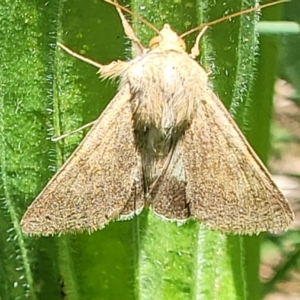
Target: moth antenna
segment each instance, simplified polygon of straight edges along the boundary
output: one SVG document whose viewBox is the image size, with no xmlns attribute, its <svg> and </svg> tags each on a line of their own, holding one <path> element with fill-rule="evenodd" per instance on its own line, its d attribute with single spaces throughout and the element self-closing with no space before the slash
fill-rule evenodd
<svg viewBox="0 0 300 300">
<path fill-rule="evenodd" d="M 196 31 L 198 31 L 202 29 L 202 28 L 206 26 L 210 26 L 235 17 L 252 12 L 271 6 L 286 2 L 290 2 L 290 0 L 279 0 L 277 1 L 261 5 L 257 7 L 246 9 L 242 11 L 231 14 L 223 17 L 217 20 L 212 21 L 201 25 L 194 28 L 180 35 L 180 38 L 182 38 Z"/>
<path fill-rule="evenodd" d="M 160 33 L 158 29 L 153 25 L 145 19 L 143 18 L 139 15 L 131 11 L 125 7 L 121 5 L 116 1 L 107 0 L 103 0 L 106 2 L 117 7 L 122 10 L 126 12 L 138 20 L 143 23 L 154 31 L 159 35 L 160 35 Z"/>
</svg>

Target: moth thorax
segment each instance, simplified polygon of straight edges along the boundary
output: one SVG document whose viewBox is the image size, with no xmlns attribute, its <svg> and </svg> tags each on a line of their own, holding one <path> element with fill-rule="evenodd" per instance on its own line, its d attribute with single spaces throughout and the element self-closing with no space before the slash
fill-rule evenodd
<svg viewBox="0 0 300 300">
<path fill-rule="evenodd" d="M 167 135 L 174 133 L 172 132 L 180 131 L 184 130 L 186 126 L 190 123 L 193 117 L 194 112 L 186 105 L 182 107 L 175 105 L 170 99 L 169 103 L 166 99 L 165 101 L 155 99 L 158 101 L 144 101 L 139 104 L 134 111 L 133 116 L 134 122 L 134 126 L 136 129 L 145 128 L 155 128 Z"/>
</svg>

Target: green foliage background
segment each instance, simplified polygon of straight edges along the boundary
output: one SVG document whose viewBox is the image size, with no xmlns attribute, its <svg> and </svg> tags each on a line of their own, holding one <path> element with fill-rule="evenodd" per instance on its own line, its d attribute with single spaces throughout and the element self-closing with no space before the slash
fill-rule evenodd
<svg viewBox="0 0 300 300">
<path fill-rule="evenodd" d="M 76 51 L 104 64 L 117 59 L 128 59 L 130 55 L 130 44 L 126 40 L 118 17 L 113 7 L 100 0 L 86 1 L 0 0 L 0 55 L 1 59 L 0 80 L 0 182 L 1 205 L 0 210 L 0 299 L 183 299 L 259 299 L 260 287 L 258 276 L 260 237 L 227 236 L 209 230 L 193 220 L 180 227 L 173 223 L 162 221 L 147 211 L 130 221 L 114 222 L 103 230 L 92 234 L 66 235 L 58 237 L 28 237 L 22 234 L 19 224 L 23 212 L 67 157 L 73 152 L 84 133 L 72 136 L 58 143 L 51 142 L 49 137 L 71 131 L 96 118 L 116 92 L 117 84 L 98 80 L 95 69 L 67 55 L 57 48 L 56 41 L 61 41 Z M 202 41 L 201 63 L 212 72 L 211 79 L 215 90 L 246 134 L 262 159 L 266 161 L 269 145 L 269 127 L 276 52 L 271 47 L 272 41 L 262 42 L 259 66 L 254 66 L 258 49 L 254 31 L 255 15 L 251 14 L 211 27 Z M 133 10 L 142 15 L 159 28 L 166 22 L 170 23 L 176 31 L 183 32 L 204 22 L 254 5 L 254 0 L 203 1 L 193 0 L 138 1 L 130 3 Z M 140 38 L 146 45 L 153 33 L 135 20 L 134 24 Z M 265 11 L 273 18 L 280 9 L 278 5 Z M 196 36 L 191 35 L 187 42 L 190 47 Z M 264 54 L 269 58 L 264 62 Z"/>
</svg>

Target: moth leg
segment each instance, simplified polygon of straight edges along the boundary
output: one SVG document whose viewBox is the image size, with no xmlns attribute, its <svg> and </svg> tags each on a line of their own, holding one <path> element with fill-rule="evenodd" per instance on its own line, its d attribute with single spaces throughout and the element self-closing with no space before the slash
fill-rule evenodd
<svg viewBox="0 0 300 300">
<path fill-rule="evenodd" d="M 208 28 L 208 26 L 205 26 L 200 32 L 197 37 L 194 45 L 191 50 L 191 54 L 190 52 L 189 56 L 194 59 L 199 56 L 200 52 L 200 50 L 199 43 L 201 38 L 204 34 L 205 32 Z"/>
<path fill-rule="evenodd" d="M 98 68 L 100 69 L 104 66 L 99 63 L 85 57 L 73 51 L 61 43 L 59 42 L 57 42 L 57 45 L 65 51 L 72 56 L 77 58 L 81 60 Z"/>
<path fill-rule="evenodd" d="M 97 120 L 95 120 L 93 121 L 88 123 L 78 128 L 77 129 L 65 134 L 59 135 L 61 136 L 53 137 L 52 136 L 51 141 L 56 142 L 72 135 L 76 133 L 81 131 L 86 128 L 94 125 Z"/>
<path fill-rule="evenodd" d="M 107 65 L 103 65 L 97 62 L 87 58 L 73 51 L 64 45 L 57 41 L 57 45 L 72 56 L 78 58 L 78 59 L 83 61 L 96 67 L 100 70 L 96 73 L 100 73 L 102 78 L 114 78 L 120 76 L 125 70 L 128 66 L 128 62 L 120 61 L 121 60 L 111 62 L 111 63 Z"/>
<path fill-rule="evenodd" d="M 122 12 L 122 10 L 117 6 L 119 5 L 117 1 L 115 0 L 111 0 L 113 1 L 105 1 L 111 3 L 112 5 L 116 4 L 118 5 L 115 5 L 117 11 L 120 17 L 123 27 L 125 33 L 129 40 L 130 39 L 132 41 L 134 49 L 134 52 L 135 56 L 139 55 L 145 52 L 146 50 L 146 48 L 144 48 L 140 41 L 135 34 L 133 29 L 132 27 L 127 20 Z"/>
</svg>

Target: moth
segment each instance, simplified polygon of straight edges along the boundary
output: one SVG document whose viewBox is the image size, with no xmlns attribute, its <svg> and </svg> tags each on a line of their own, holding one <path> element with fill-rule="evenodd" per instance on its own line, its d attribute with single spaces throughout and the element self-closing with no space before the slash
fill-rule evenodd
<svg viewBox="0 0 300 300">
<path fill-rule="evenodd" d="M 256 234 L 263 231 L 278 232 L 287 228 L 294 217 L 291 207 L 271 178 L 267 170 L 253 150 L 219 99 L 208 85 L 208 73 L 194 60 L 199 54 L 199 41 L 206 28 L 200 32 L 190 53 L 186 53 L 184 40 L 166 24 L 150 42 L 149 48 L 144 48 L 123 14 L 122 10 L 128 11 L 115 1 L 106 1 L 115 5 L 120 17 L 126 34 L 138 51 L 138 55 L 130 61 L 116 61 L 106 65 L 96 63 L 77 54 L 60 44 L 61 48 L 73 55 L 97 66 L 102 78 L 111 78 L 120 77 L 120 85 L 117 93 L 72 155 L 32 203 L 24 215 L 21 224 L 23 231 L 28 234 L 45 235 L 86 230 L 91 232 L 102 228 L 115 218 L 128 219 L 139 213 L 144 207 L 150 207 L 154 213 L 166 219 L 181 221 L 193 217 L 211 228 L 225 233 L 244 234 Z"/>
</svg>

